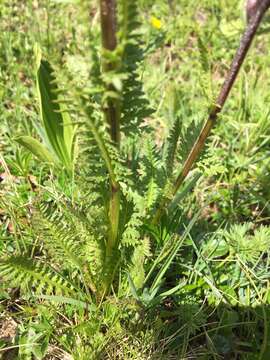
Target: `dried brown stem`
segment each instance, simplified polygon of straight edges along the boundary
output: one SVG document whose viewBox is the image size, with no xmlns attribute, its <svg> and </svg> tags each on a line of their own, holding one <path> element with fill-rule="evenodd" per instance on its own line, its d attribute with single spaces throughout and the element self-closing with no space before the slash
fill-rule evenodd
<svg viewBox="0 0 270 360">
<path fill-rule="evenodd" d="M 113 51 L 116 47 L 117 43 L 116 34 L 116 1 L 114 0 L 100 0 L 100 15 L 101 21 L 102 41 L 102 45 L 105 49 Z"/>
<path fill-rule="evenodd" d="M 101 31 L 103 52 L 102 61 L 102 70 L 104 73 L 116 70 L 118 65 L 110 56 L 106 56 L 106 52 L 112 52 L 116 49 L 117 43 L 116 30 L 117 32 L 116 9 L 116 0 L 100 0 L 100 15 Z M 115 180 L 111 178 L 111 190 L 108 214 L 110 225 L 106 247 L 106 257 L 111 260 L 118 241 L 118 233 L 120 210 L 120 186 Z M 118 148 L 120 144 L 120 112 L 118 99 L 114 98 L 108 98 L 104 104 L 103 109 L 105 120 L 108 123 L 111 139 Z M 104 295 L 108 292 L 114 277 L 113 273 L 108 275 L 108 278 L 104 287 Z M 113 85 L 109 83 L 106 89 L 109 92 L 114 91 Z"/>
<path fill-rule="evenodd" d="M 174 196 L 177 192 L 201 153 L 208 137 L 217 119 L 218 115 L 222 110 L 239 72 L 240 68 L 244 61 L 253 39 L 265 13 L 270 5 L 270 0 L 262 0 L 258 6 L 257 11 L 250 21 L 241 39 L 239 47 L 233 60 L 229 71 L 226 77 L 216 102 L 211 111 L 207 120 L 204 125 L 185 162 L 174 184 L 172 195 Z M 152 222 L 156 223 L 157 222 L 170 201 L 168 198 L 164 198 L 159 207 Z"/>
<path fill-rule="evenodd" d="M 117 44 L 117 39 L 116 34 L 117 30 L 116 11 L 116 0 L 100 0 L 100 20 L 101 24 L 102 46 L 105 51 L 115 51 Z M 120 125 L 119 121 L 120 117 L 119 108 L 119 103 L 117 99 L 108 99 L 104 107 L 104 112 L 106 120 L 109 126 L 111 138 L 115 145 L 119 147 L 120 137 Z M 117 65 L 114 61 L 109 61 L 105 56 L 102 62 L 103 72 L 113 71 Z M 113 91 L 113 86 L 109 84 L 107 91 Z"/>
</svg>

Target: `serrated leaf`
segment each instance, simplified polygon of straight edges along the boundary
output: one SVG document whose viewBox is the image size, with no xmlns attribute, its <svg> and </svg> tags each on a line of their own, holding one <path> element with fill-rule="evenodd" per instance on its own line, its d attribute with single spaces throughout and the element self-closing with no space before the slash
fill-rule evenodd
<svg viewBox="0 0 270 360">
<path fill-rule="evenodd" d="M 66 297 L 58 295 L 59 296 L 42 294 L 38 294 L 34 296 L 39 299 L 48 300 L 48 301 L 63 304 L 69 304 L 74 306 L 75 307 L 79 308 L 86 309 L 89 311 L 96 311 L 96 306 L 93 304 L 89 304 L 83 301 L 68 297 Z"/>
</svg>

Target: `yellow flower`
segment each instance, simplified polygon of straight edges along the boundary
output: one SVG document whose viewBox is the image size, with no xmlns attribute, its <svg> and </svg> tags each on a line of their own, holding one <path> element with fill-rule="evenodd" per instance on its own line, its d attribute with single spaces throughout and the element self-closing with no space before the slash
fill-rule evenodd
<svg viewBox="0 0 270 360">
<path fill-rule="evenodd" d="M 157 18 L 153 16 L 152 16 L 150 20 L 151 25 L 155 28 L 159 30 L 160 28 L 161 30 L 162 25 L 161 21 Z"/>
</svg>

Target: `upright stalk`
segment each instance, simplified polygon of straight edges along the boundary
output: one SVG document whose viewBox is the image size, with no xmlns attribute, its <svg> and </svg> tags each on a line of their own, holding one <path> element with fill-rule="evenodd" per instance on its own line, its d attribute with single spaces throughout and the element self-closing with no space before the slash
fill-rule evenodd
<svg viewBox="0 0 270 360">
<path fill-rule="evenodd" d="M 104 52 L 109 51 L 115 51 L 117 44 L 116 30 L 117 32 L 116 9 L 116 0 L 100 0 L 100 17 L 101 27 L 102 45 Z M 106 121 L 109 126 L 111 138 L 114 143 L 119 147 L 120 139 L 120 116 L 119 101 L 116 99 L 109 98 L 104 105 L 103 109 Z M 109 60 L 106 56 L 106 54 L 104 54 L 102 61 L 103 72 L 108 72 L 116 70 L 118 65 L 114 60 Z M 114 90 L 112 84 L 108 84 L 106 91 L 110 91 L 110 92 Z"/>
<path fill-rule="evenodd" d="M 218 97 L 216 103 L 211 110 L 207 120 L 204 125 L 187 158 L 173 186 L 172 197 L 174 197 L 188 174 L 198 158 L 204 147 L 206 141 L 212 129 L 216 122 L 218 115 L 222 110 L 239 72 L 240 68 L 244 61 L 253 39 L 265 13 L 270 5 L 270 0 L 262 0 L 259 4 L 256 12 L 250 21 L 241 39 L 240 44 L 224 82 Z M 164 197 L 153 219 L 153 223 L 157 223 L 163 213 L 170 202 L 170 198 Z"/>
<path fill-rule="evenodd" d="M 102 61 L 102 70 L 104 73 L 108 72 L 112 72 L 116 70 L 118 65 L 110 56 L 106 56 L 106 52 L 112 52 L 116 49 L 117 43 L 116 30 L 117 32 L 116 9 L 116 0 L 100 0 L 100 14 L 101 32 L 103 52 Z M 120 187 L 115 178 L 110 176 L 111 193 L 108 213 L 110 225 L 110 230 L 108 235 L 106 251 L 106 258 L 109 263 L 114 254 L 114 250 L 116 249 L 118 241 L 119 214 L 120 212 Z M 110 135 L 112 141 L 116 147 L 120 147 L 120 112 L 119 101 L 115 98 L 108 97 L 103 107 L 104 117 L 109 127 Z M 113 274 L 110 274 L 106 287 L 105 292 L 109 290 L 110 285 L 113 278 Z M 113 84 L 108 84 L 105 91 L 110 92 L 114 91 Z"/>
</svg>

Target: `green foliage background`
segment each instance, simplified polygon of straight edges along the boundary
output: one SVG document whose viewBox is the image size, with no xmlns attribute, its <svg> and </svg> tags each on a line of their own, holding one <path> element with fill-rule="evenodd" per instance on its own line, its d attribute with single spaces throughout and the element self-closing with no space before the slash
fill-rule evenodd
<svg viewBox="0 0 270 360">
<path fill-rule="evenodd" d="M 270 91 L 268 18 L 264 21 L 224 110 L 197 166 L 172 206 L 170 216 L 165 218 L 158 228 L 148 223 L 165 186 L 167 177 L 176 174 L 179 165 L 185 158 L 220 87 L 239 42 L 245 23 L 243 4 L 236 0 L 164 1 L 138 0 L 138 17 L 133 14 L 130 31 L 137 30 L 137 20 L 141 25 L 131 38 L 142 43 L 143 54 L 131 41 L 128 53 L 120 53 L 125 59 L 125 68 L 101 78 L 97 61 L 100 39 L 97 5 L 94 1 L 75 0 L 7 1 L 0 2 L 0 130 L 1 170 L 0 197 L 1 305 L 0 325 L 3 329 L 4 319 L 13 318 L 17 325 L 17 336 L 7 339 L 0 337 L 0 355 L 21 359 L 47 359 L 51 358 L 90 359 L 268 359 L 270 350 L 269 329 L 269 250 L 270 242 L 269 219 L 269 97 Z M 104 258 L 108 220 L 103 206 L 108 200 L 108 175 L 96 147 L 92 141 L 94 128 L 83 120 L 88 113 L 97 114 L 103 102 L 116 94 L 104 94 L 102 87 L 111 82 L 124 93 L 122 126 L 124 137 L 122 152 L 116 154 L 110 143 L 108 148 L 117 178 L 125 194 L 120 229 L 122 245 L 112 256 L 121 266 L 114 291 L 103 301 L 90 295 L 100 286 L 102 292 L 112 271 Z M 71 157 L 67 159 L 68 175 L 64 167 L 52 168 L 47 163 L 41 162 L 26 149 L 18 145 L 18 136 L 32 136 L 47 146 L 41 124 L 35 80 L 36 71 L 34 43 L 39 43 L 45 58 L 53 65 L 62 101 L 80 132 L 78 147 L 85 150 L 74 159 L 76 171 L 70 166 Z M 104 131 L 101 117 L 95 114 L 91 120 L 100 132 Z M 127 173 L 124 164 L 134 155 L 132 166 Z M 145 125 L 143 136 L 137 127 L 142 121 Z M 6 348 L 14 345 L 16 350 L 11 354 Z M 134 70 L 135 57 L 139 66 L 138 71 Z M 125 41 L 124 32 L 118 36 Z"/>
</svg>

